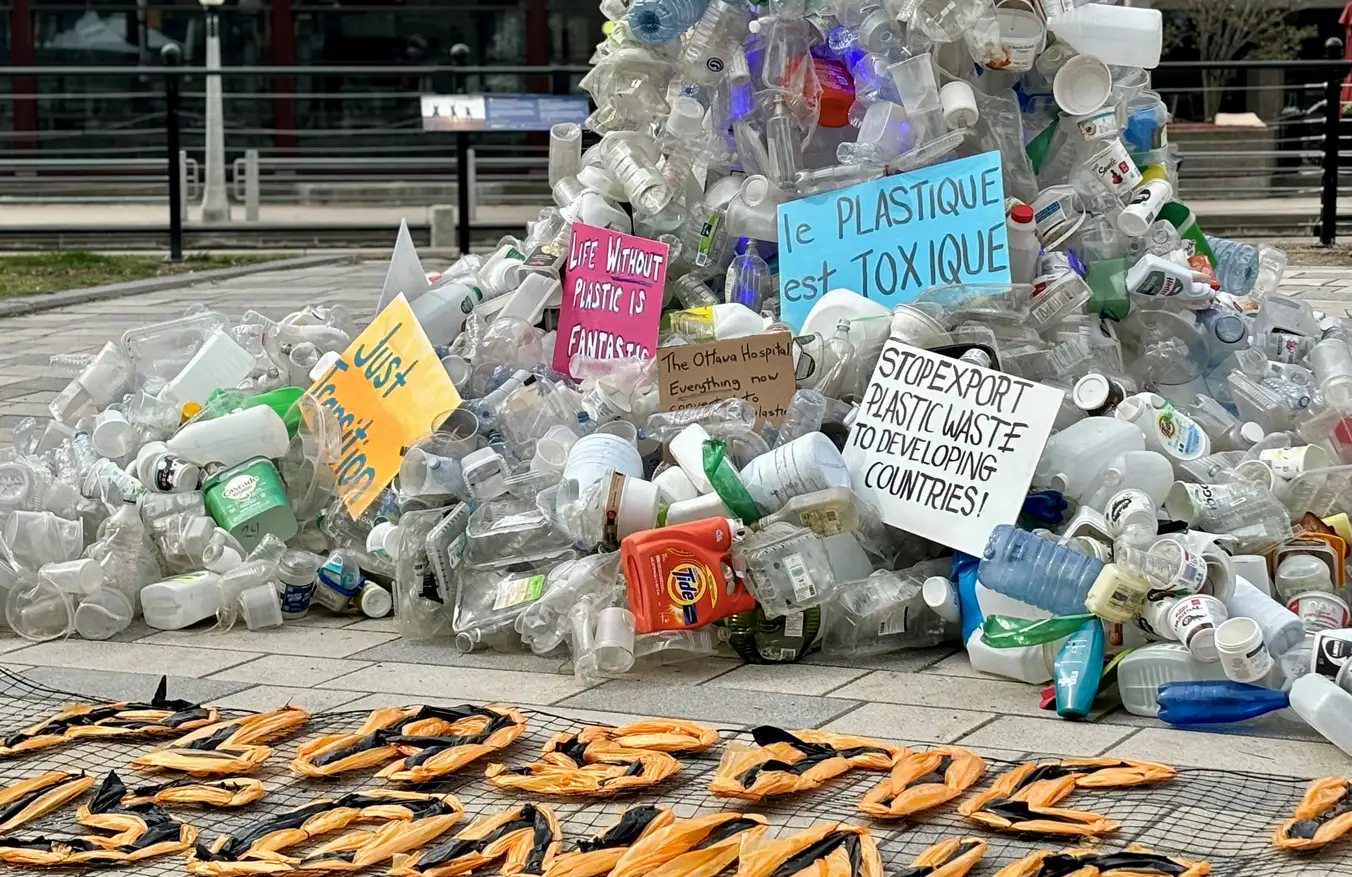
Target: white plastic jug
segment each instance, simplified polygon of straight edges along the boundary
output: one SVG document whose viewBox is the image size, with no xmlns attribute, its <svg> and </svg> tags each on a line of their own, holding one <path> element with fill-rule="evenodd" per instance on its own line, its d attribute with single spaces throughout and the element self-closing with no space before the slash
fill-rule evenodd
<svg viewBox="0 0 1352 877">
<path fill-rule="evenodd" d="M 1227 678 L 1220 663 L 1205 663 L 1195 659 L 1187 647 L 1179 643 L 1157 643 L 1139 648 L 1124 657 L 1118 665 L 1118 686 L 1123 706 L 1134 715 L 1156 717 L 1159 711 L 1158 688 L 1166 682 L 1218 681 Z"/>
<path fill-rule="evenodd" d="M 1290 705 L 1297 714 L 1329 741 L 1346 753 L 1352 756 L 1352 694 L 1342 689 L 1333 681 L 1322 675 L 1311 673 L 1296 679 L 1290 691 Z"/>
<path fill-rule="evenodd" d="M 162 630 L 176 630 L 184 628 L 215 615 L 220 605 L 221 597 L 220 576 L 209 571 L 203 570 L 148 585 L 141 592 L 142 609 L 147 625 Z"/>
<path fill-rule="evenodd" d="M 1078 499 L 1098 487 L 1097 477 L 1106 464 L 1122 453 L 1145 450 L 1145 436 L 1135 424 L 1108 417 L 1088 417 L 1052 436 L 1045 446 L 1032 482 L 1035 487 L 1057 489 L 1067 496 Z"/>
<path fill-rule="evenodd" d="M 1151 69 L 1158 66 L 1162 50 L 1162 15 L 1158 9 L 1107 5 L 1092 3 L 1073 8 L 1048 19 L 1048 26 L 1054 34 L 1081 54 L 1093 55 L 1110 65 Z"/>
<path fill-rule="evenodd" d="M 1162 505 L 1174 481 L 1173 466 L 1166 457 L 1154 451 L 1130 451 L 1112 458 L 1099 473 L 1091 489 L 1097 484 L 1098 489 L 1082 500 L 1084 504 L 1096 509 L 1103 509 L 1108 499 L 1116 492 L 1130 488 L 1139 489 L 1148 494 L 1157 507 Z"/>
<path fill-rule="evenodd" d="M 1052 643 L 1039 645 L 1008 648 L 994 648 L 985 643 L 980 630 L 973 632 L 967 643 L 969 659 L 973 668 L 982 672 L 1032 684 L 1043 684 L 1051 680 L 1055 653 Z"/>
<path fill-rule="evenodd" d="M 215 462 L 228 468 L 255 457 L 274 459 L 285 455 L 290 441 L 285 424 L 273 409 L 266 405 L 258 405 L 213 419 L 191 423 L 185 426 L 166 443 L 170 452 L 184 460 L 199 466 Z"/>
</svg>

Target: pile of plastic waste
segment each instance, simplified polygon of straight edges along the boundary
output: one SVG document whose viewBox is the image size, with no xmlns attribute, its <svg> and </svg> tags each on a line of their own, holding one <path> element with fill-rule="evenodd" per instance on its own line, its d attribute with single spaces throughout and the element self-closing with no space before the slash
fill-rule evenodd
<svg viewBox="0 0 1352 877">
<path fill-rule="evenodd" d="M 1333 742 L 1352 753 L 1352 633 L 1346 585 L 1352 491 L 1352 323 L 1280 292 L 1284 253 L 1208 237 L 1179 200 L 1165 106 L 1149 87 L 1161 40 L 1158 12 L 1117 6 L 1036 7 L 979 0 L 773 2 L 756 7 L 725 0 L 605 0 L 610 29 L 583 84 L 598 106 L 585 126 L 558 125 L 551 134 L 550 177 L 556 206 L 489 255 L 466 255 L 407 295 L 409 304 L 464 402 L 437 429 L 406 448 L 397 477 L 356 517 L 334 496 L 335 469 L 345 450 L 333 408 L 306 391 L 358 335 L 343 309 L 316 305 L 278 322 L 252 311 L 236 322 L 208 309 L 131 332 L 93 357 L 57 357 L 73 378 L 44 423 L 22 423 L 0 471 L 5 619 L 24 638 L 109 637 L 142 615 L 153 628 L 275 626 L 313 610 L 396 616 L 405 636 L 567 657 L 578 675 L 595 679 L 730 648 L 748 662 L 795 662 L 811 651 L 852 658 L 962 641 L 978 670 L 1049 687 L 1045 701 L 1064 717 L 1085 717 L 1114 686 L 1127 710 L 1178 724 L 1240 720 L 1289 705 Z M 842 453 L 890 341 L 1061 390 L 1062 399 L 1018 519 L 995 526 L 980 558 L 886 523 Z M 781 314 L 780 204 L 992 151 L 1000 156 L 1008 282 L 945 284 L 896 302 L 844 287 L 819 288 L 801 326 Z M 590 349 L 555 368 L 572 239 L 586 225 L 664 244 L 663 308 L 656 350 Z M 710 402 L 664 411 L 656 360 L 673 349 L 731 339 L 783 337 L 795 375 L 783 416 L 763 417 L 744 386 Z"/>
</svg>

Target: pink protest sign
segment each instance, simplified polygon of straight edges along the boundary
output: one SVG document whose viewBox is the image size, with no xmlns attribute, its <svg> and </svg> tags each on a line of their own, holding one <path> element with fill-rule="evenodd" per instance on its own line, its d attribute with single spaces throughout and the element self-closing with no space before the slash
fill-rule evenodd
<svg viewBox="0 0 1352 877">
<path fill-rule="evenodd" d="M 553 369 L 571 375 L 569 365 L 575 354 L 604 360 L 638 356 L 654 358 L 665 282 L 668 248 L 665 243 L 574 222 L 566 266 L 560 322 L 554 352 Z"/>
</svg>

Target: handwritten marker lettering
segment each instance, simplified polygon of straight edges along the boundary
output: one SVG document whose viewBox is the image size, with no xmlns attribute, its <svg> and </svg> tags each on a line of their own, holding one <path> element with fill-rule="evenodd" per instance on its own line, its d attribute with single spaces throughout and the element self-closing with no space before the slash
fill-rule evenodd
<svg viewBox="0 0 1352 877">
<path fill-rule="evenodd" d="M 831 289 L 845 288 L 890 307 L 913 299 L 929 288 L 960 283 L 1007 283 L 1010 277 L 1000 153 L 989 152 L 782 204 L 778 207 L 781 305 L 784 319 L 798 329 L 815 301 Z"/>
</svg>

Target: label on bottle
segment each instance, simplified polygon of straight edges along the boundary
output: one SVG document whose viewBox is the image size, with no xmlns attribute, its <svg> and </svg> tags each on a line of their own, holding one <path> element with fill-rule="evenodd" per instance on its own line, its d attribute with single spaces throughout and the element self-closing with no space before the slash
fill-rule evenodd
<svg viewBox="0 0 1352 877">
<path fill-rule="evenodd" d="M 168 493 L 176 492 L 188 478 L 187 473 L 191 470 L 196 472 L 196 467 L 192 466 L 177 458 L 167 455 L 162 455 L 155 461 L 151 477 L 154 489 L 159 492 Z M 193 477 L 195 487 L 195 473 Z"/>
<path fill-rule="evenodd" d="M 694 261 L 697 267 L 705 267 L 711 262 L 710 254 L 719 224 L 722 220 L 722 214 L 715 212 L 708 219 L 701 228 L 699 242 Z"/>
<path fill-rule="evenodd" d="M 1301 335 L 1274 330 L 1269 333 L 1265 351 L 1272 360 L 1283 363 L 1289 364 L 1298 362 L 1312 345 L 1308 343 L 1310 339 Z"/>
<path fill-rule="evenodd" d="M 283 614 L 289 616 L 302 615 L 308 611 L 316 583 L 312 580 L 304 583 L 298 583 L 278 582 L 278 588 L 281 606 Z"/>
<path fill-rule="evenodd" d="M 1189 418 L 1175 411 L 1171 408 L 1167 408 L 1157 415 L 1155 427 L 1158 435 L 1167 452 L 1180 459 L 1189 459 L 1201 455 L 1203 448 L 1204 434 L 1200 427 Z"/>
<path fill-rule="evenodd" d="M 625 476 L 617 472 L 611 472 L 604 507 L 602 511 L 603 517 L 601 547 L 605 550 L 617 550 L 620 543 L 618 532 L 618 521 L 625 484 Z"/>
<path fill-rule="evenodd" d="M 820 536 L 825 537 L 836 535 L 845 531 L 841 516 L 836 508 L 829 506 L 824 507 L 807 509 L 799 513 L 802 525 Z"/>
<path fill-rule="evenodd" d="M 504 581 L 498 585 L 493 607 L 495 611 L 538 600 L 543 592 L 543 586 L 546 578 L 543 574 L 529 577 Z"/>
<path fill-rule="evenodd" d="M 804 613 L 800 612 L 794 612 L 784 617 L 784 636 L 801 638 L 804 633 Z"/>
<path fill-rule="evenodd" d="M 816 597 L 817 591 L 801 554 L 794 553 L 785 557 L 783 562 L 784 568 L 791 581 L 795 602 L 802 603 L 808 601 Z"/>
<path fill-rule="evenodd" d="M 758 649 L 761 658 L 769 662 L 791 662 L 797 659 L 798 654 L 798 650 L 794 648 L 777 646 L 763 646 Z"/>
<path fill-rule="evenodd" d="M 879 625 L 878 634 L 881 637 L 904 633 L 908 629 L 909 613 L 909 607 L 903 607 L 903 610 L 899 616 L 894 614 L 886 617 L 882 619 Z"/>
<path fill-rule="evenodd" d="M 1133 291 L 1144 295 L 1167 297 L 1176 295 L 1183 291 L 1185 284 L 1177 277 L 1162 271 L 1157 270 L 1149 272 L 1140 285 Z"/>
</svg>

